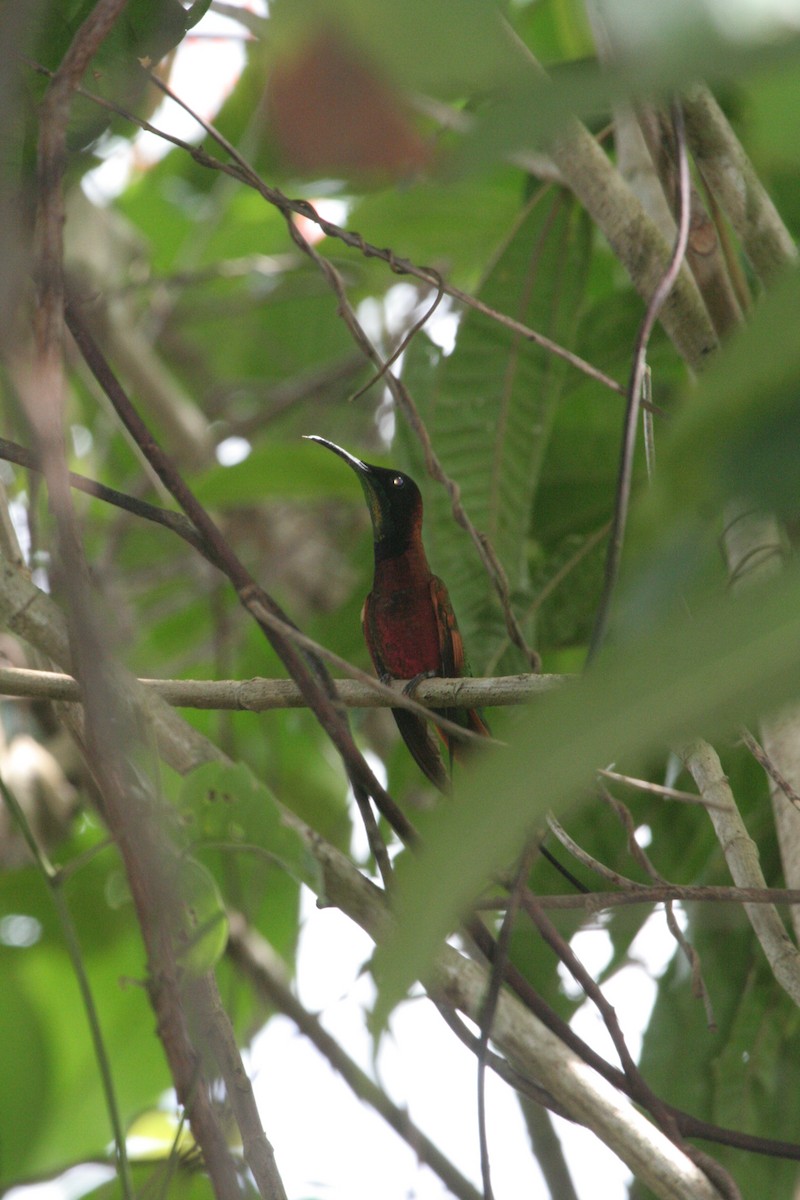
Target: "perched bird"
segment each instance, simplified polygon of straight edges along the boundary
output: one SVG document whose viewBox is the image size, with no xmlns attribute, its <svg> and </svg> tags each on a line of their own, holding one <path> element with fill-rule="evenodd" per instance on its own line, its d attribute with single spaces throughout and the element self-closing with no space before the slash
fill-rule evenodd
<svg viewBox="0 0 800 1200">
<path fill-rule="evenodd" d="M 406 679 L 413 683 L 430 676 L 451 678 L 470 673 L 452 605 L 444 583 L 430 571 L 421 536 L 423 509 L 420 491 L 409 475 L 363 462 L 332 442 L 315 435 L 305 435 L 340 456 L 357 474 L 366 498 L 372 520 L 375 563 L 373 585 L 362 610 L 363 633 L 375 668 L 381 680 Z M 449 791 L 449 773 L 426 721 L 405 709 L 391 710 L 405 743 L 422 771 L 440 790 Z M 477 734 L 489 736 L 489 727 L 478 709 L 445 709 L 443 715 Z M 437 729 L 450 761 L 461 756 L 466 744 Z"/>
</svg>

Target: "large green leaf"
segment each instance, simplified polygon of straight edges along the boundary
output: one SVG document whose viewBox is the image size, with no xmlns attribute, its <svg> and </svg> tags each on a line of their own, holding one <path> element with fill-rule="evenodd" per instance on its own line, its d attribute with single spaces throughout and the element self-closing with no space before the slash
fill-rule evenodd
<svg viewBox="0 0 800 1200">
<path fill-rule="evenodd" d="M 382 1020 L 414 979 L 425 973 L 441 940 L 453 927 L 491 873 L 511 861 L 544 813 L 579 797 L 589 785 L 598 765 L 618 756 L 633 764 L 648 752 L 696 735 L 697 730 L 726 733 L 764 708 L 775 707 L 796 694 L 800 654 L 800 580 L 795 574 L 739 599 L 707 602 L 690 623 L 684 618 L 634 638 L 604 657 L 587 677 L 551 695 L 523 718 L 498 724 L 500 737 L 510 742 L 509 750 L 485 755 L 464 778 L 458 804 L 441 807 L 431 822 L 423 852 L 406 858 L 398 875 L 398 924 L 389 944 L 375 955 L 380 986 L 378 1014 Z"/>
<path fill-rule="evenodd" d="M 445 471 L 458 483 L 465 509 L 478 529 L 488 537 L 498 555 L 516 599 L 524 598 L 528 580 L 528 538 L 531 512 L 565 371 L 563 361 L 472 309 L 464 316 L 453 353 L 434 361 L 434 353 L 422 341 L 412 354 L 408 379 Z M 528 202 L 479 290 L 479 300 L 562 344 L 569 345 L 574 335 L 589 259 L 589 227 L 573 202 L 558 189 L 543 189 Z M 481 561 L 466 537 L 455 532 L 448 499 L 438 490 L 428 502 L 425 529 L 434 568 L 447 582 L 476 668 L 492 658 L 505 636 L 504 624 Z"/>
<path fill-rule="evenodd" d="M 38 939 L 28 946 L 0 946 L 3 978 L 8 980 L 8 1002 L 0 1006 L 0 1044 L 3 1048 L 3 1078 L 20 1080 L 20 1087 L 0 1088 L 0 1125 L 4 1131 L 0 1175 L 5 1183 L 24 1175 L 57 1170 L 83 1156 L 102 1155 L 113 1137 L 87 1018 L 50 896 L 33 867 L 4 876 L 0 882 L 0 912 L 32 918 L 42 927 Z M 153 1035 L 153 1019 L 143 982 L 145 967 L 143 947 L 116 855 L 108 849 L 77 871 L 65 886 L 65 896 L 78 932 L 86 973 L 93 992 L 122 1120 L 127 1121 L 139 1108 L 154 1102 L 170 1081 L 159 1042 Z M 97 832 L 79 837 L 76 847 L 86 848 L 97 840 Z M 38 1086 L 25 1100 L 26 1080 Z"/>
</svg>

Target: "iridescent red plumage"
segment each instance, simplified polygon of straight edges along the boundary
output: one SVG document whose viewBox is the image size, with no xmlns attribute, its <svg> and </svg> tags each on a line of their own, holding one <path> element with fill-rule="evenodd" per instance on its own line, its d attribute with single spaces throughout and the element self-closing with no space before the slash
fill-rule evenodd
<svg viewBox="0 0 800 1200">
<path fill-rule="evenodd" d="M 422 543 L 422 500 L 417 486 L 409 476 L 362 462 L 332 443 L 314 436 L 314 440 L 341 456 L 359 476 L 372 515 L 375 553 L 374 584 L 362 611 L 362 628 L 376 670 L 380 678 L 414 680 L 421 676 L 457 677 L 469 672 L 464 653 L 463 643 L 445 584 L 431 572 Z M 449 776 L 427 722 L 407 710 L 392 709 L 395 720 L 412 755 L 428 778 L 444 791 L 449 787 Z M 489 736 L 488 726 L 479 710 L 444 709 L 446 717 L 481 735 Z M 451 760 L 462 756 L 464 743 L 437 729 Z"/>
</svg>

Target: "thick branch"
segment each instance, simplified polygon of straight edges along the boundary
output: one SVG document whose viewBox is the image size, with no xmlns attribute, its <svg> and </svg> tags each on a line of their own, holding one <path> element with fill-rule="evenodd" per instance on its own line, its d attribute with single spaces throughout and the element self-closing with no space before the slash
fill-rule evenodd
<svg viewBox="0 0 800 1200">
<path fill-rule="evenodd" d="M 778 272 L 797 261 L 797 248 L 727 119 L 709 90 L 703 84 L 687 89 L 684 101 L 684 108 L 688 141 L 696 162 L 709 192 L 715 196 L 726 212 L 756 273 L 765 282 L 771 281 Z"/>
<path fill-rule="evenodd" d="M 800 814 L 789 796 L 800 791 L 800 705 L 795 704 L 761 719 L 760 728 L 764 751 L 773 769 L 768 772 L 770 793 L 785 879 L 789 887 L 800 885 Z M 736 588 L 772 578 L 783 569 L 786 549 L 777 520 L 771 515 L 732 505 L 728 512 L 723 541 L 732 586 Z M 795 938 L 800 943 L 800 912 L 792 911 Z M 779 782 L 782 778 L 788 786 L 790 794 L 785 793 Z"/>
<path fill-rule="evenodd" d="M 35 317 L 36 351 L 29 376 L 20 388 L 46 478 L 57 530 L 56 545 L 69 612 L 68 645 L 81 686 L 85 717 L 82 750 L 102 801 L 104 816 L 119 846 L 147 952 L 150 996 L 178 1096 L 185 1106 L 218 1200 L 235 1200 L 239 1191 L 237 1171 L 190 1034 L 188 1014 L 181 993 L 174 924 L 182 910 L 168 840 L 159 837 L 156 802 L 144 774 L 131 766 L 140 732 L 127 707 L 127 693 L 120 687 L 92 609 L 88 572 L 72 507 L 64 450 L 63 316 L 64 312 L 63 242 L 64 205 L 63 180 L 67 157 L 67 130 L 74 91 L 92 59 L 120 16 L 128 0 L 98 0 L 77 30 L 49 86 L 39 111 L 35 269 L 37 304 Z M 280 1200 L 284 1193 L 263 1189 L 264 1200 Z"/>
<path fill-rule="evenodd" d="M 648 303 L 663 273 L 671 252 L 670 246 L 596 141 L 583 125 L 574 120 L 550 150 L 566 181 L 603 233 L 628 274 L 639 295 Z M 696 369 L 701 369 L 716 346 L 716 337 L 698 289 L 688 270 L 683 268 L 660 313 L 661 322 L 684 361 Z"/>
</svg>

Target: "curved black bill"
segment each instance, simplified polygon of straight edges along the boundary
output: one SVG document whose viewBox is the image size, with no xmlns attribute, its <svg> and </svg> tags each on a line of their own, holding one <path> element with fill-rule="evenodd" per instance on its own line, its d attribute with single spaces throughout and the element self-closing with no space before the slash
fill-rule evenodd
<svg viewBox="0 0 800 1200">
<path fill-rule="evenodd" d="M 313 441 L 332 451 L 342 458 L 354 469 L 361 472 L 369 472 L 369 465 L 334 443 L 317 435 L 302 435 L 304 439 Z"/>
</svg>

